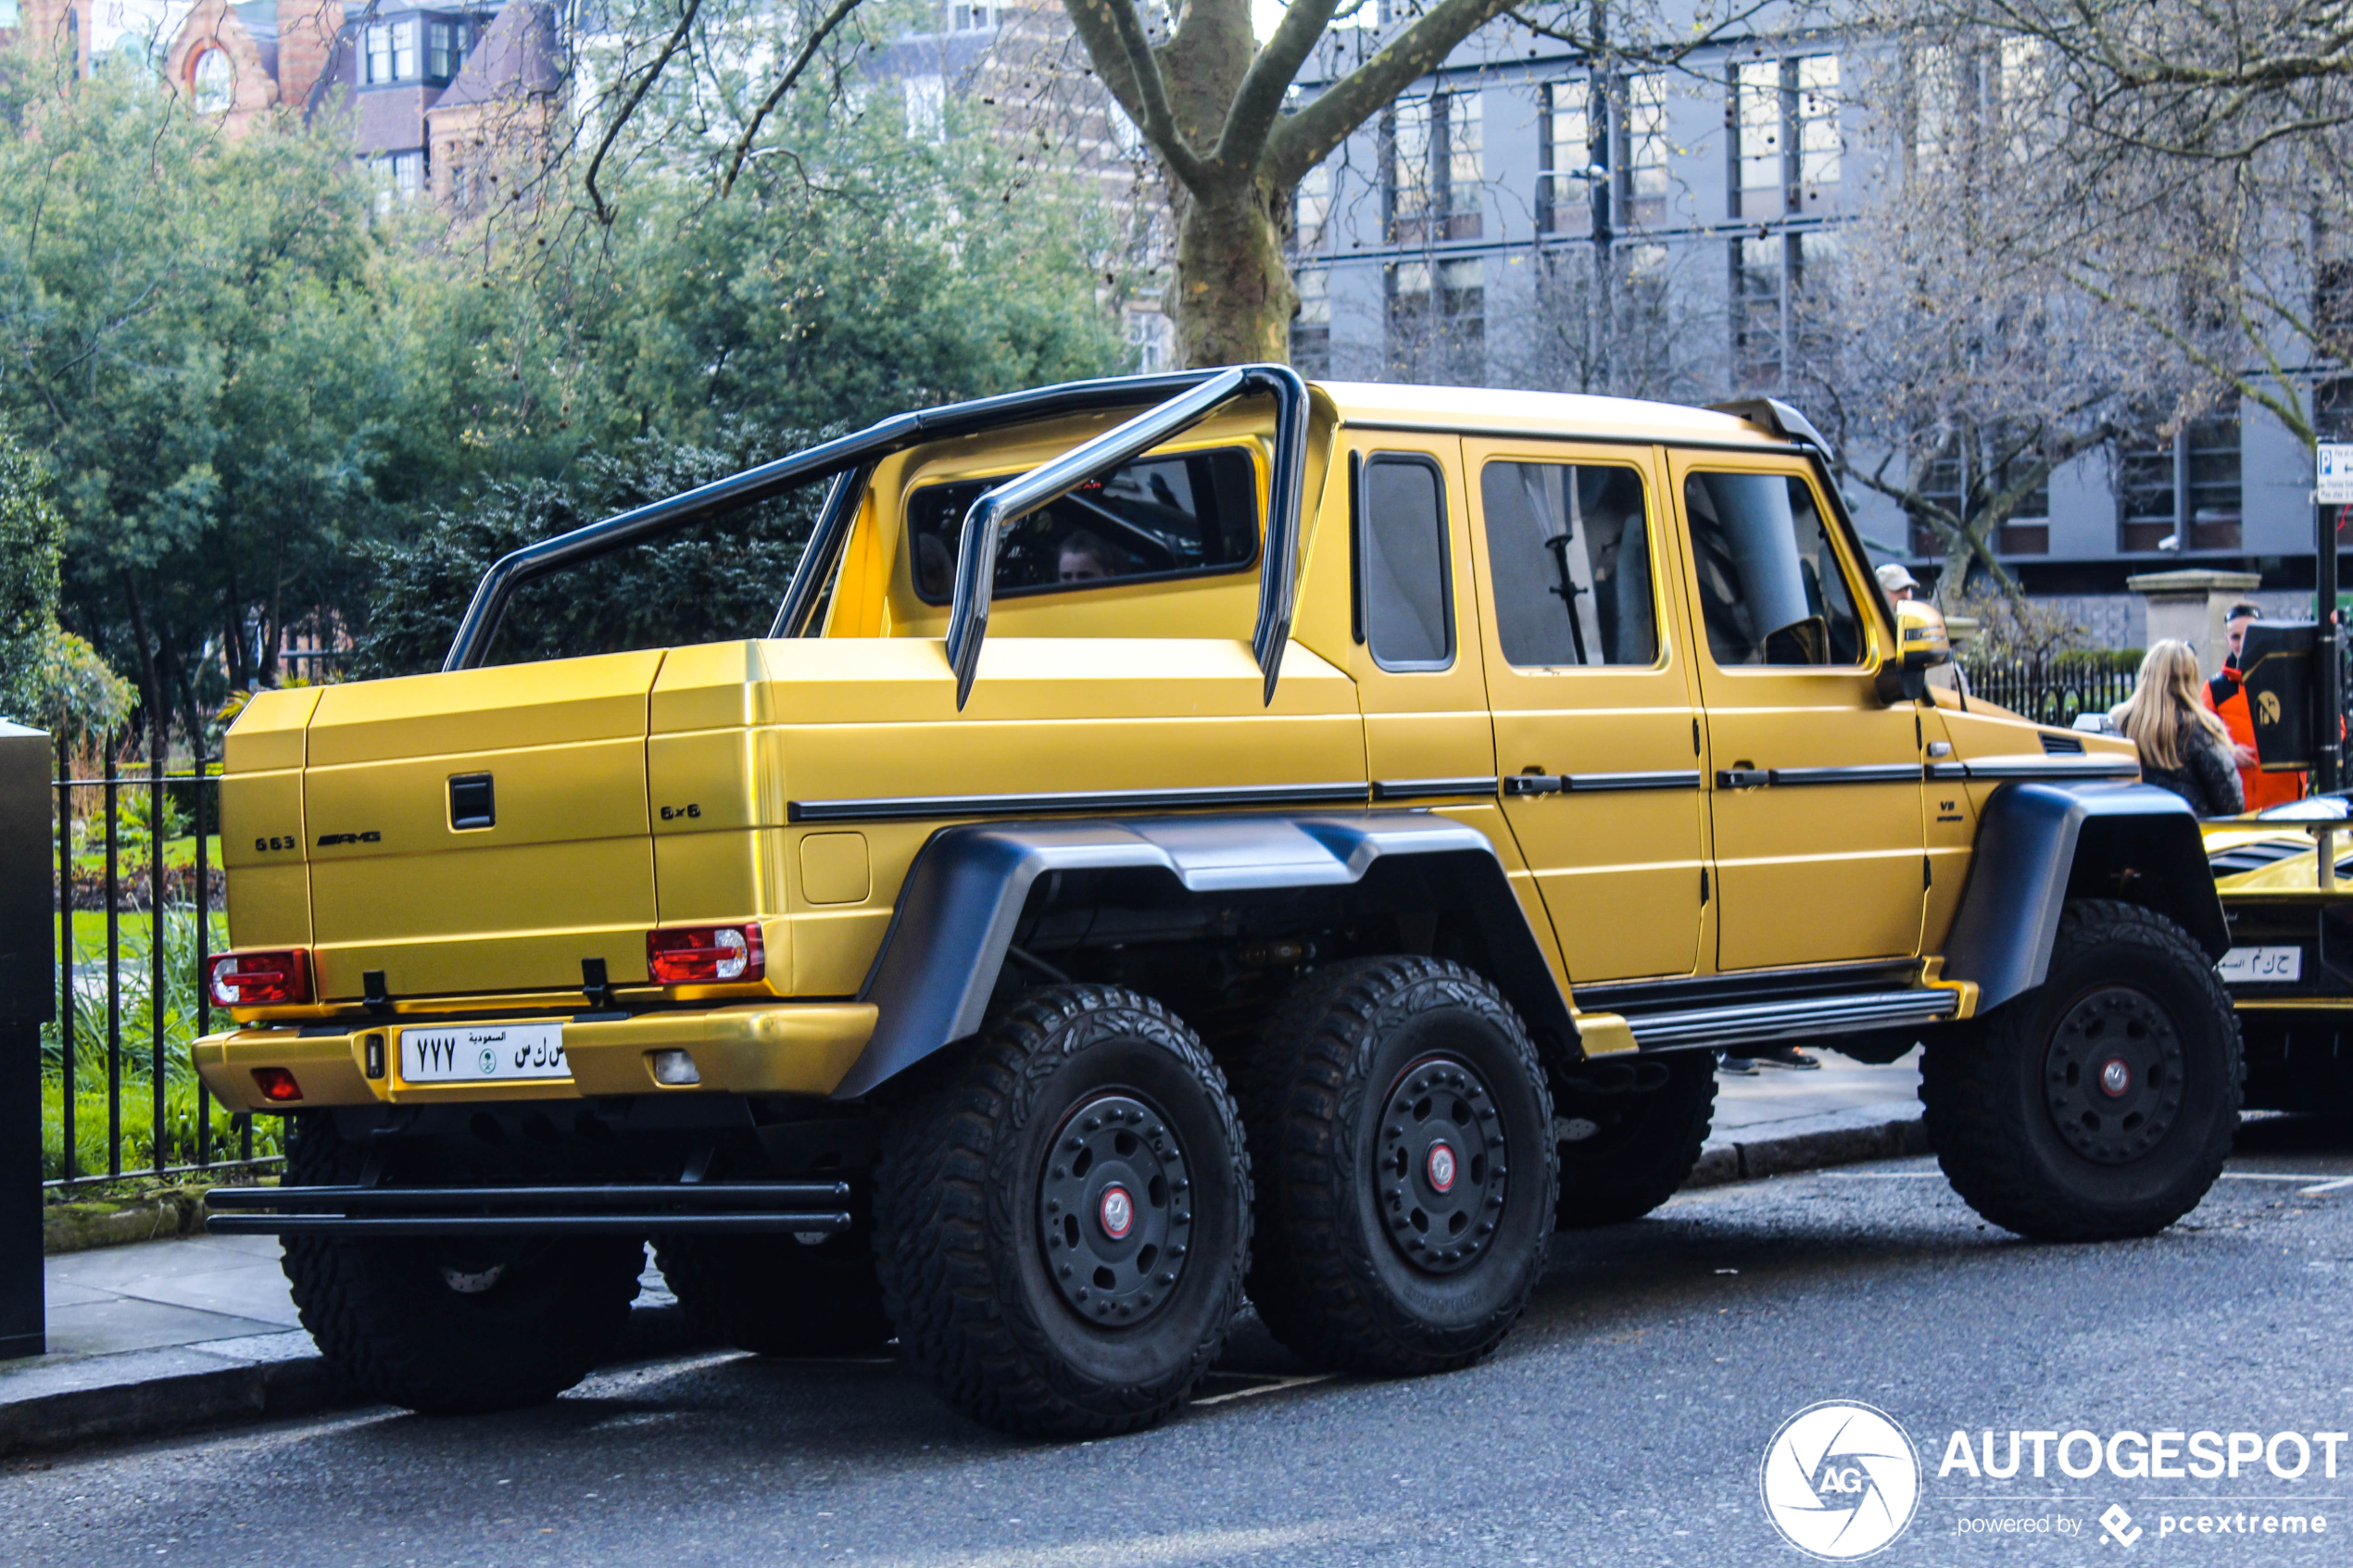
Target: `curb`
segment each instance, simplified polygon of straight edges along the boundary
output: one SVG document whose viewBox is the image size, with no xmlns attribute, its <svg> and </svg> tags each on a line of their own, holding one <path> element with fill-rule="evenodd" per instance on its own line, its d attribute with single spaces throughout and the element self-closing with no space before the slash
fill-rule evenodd
<svg viewBox="0 0 2353 1568">
<path fill-rule="evenodd" d="M 153 1191 L 128 1200 L 91 1199 L 46 1205 L 43 1216 L 44 1257 L 117 1246 L 188 1236 L 203 1232 L 204 1199 L 210 1184 L 192 1184 Z"/>
<path fill-rule="evenodd" d="M 1705 1148 L 1682 1190 L 1693 1190 L 1843 1164 L 1917 1156 L 1931 1152 L 1924 1122 L 1916 1118 L 1832 1127 L 1776 1137 L 1715 1144 Z"/>
<path fill-rule="evenodd" d="M 95 1443 L 117 1443 L 191 1434 L 215 1427 L 367 1407 L 374 1402 L 343 1384 L 298 1331 L 204 1349 L 182 1348 L 94 1357 L 14 1374 L 61 1386 L 12 1398 L 0 1379 L 0 1459 L 17 1459 Z M 1916 1118 L 1831 1126 L 1779 1136 L 1714 1144 L 1706 1148 L 1682 1188 L 1689 1191 L 1848 1163 L 1914 1156 L 1930 1151 L 1924 1123 Z M 676 1306 L 642 1306 L 632 1312 L 627 1338 L 615 1361 L 638 1361 L 707 1348 Z"/>
</svg>

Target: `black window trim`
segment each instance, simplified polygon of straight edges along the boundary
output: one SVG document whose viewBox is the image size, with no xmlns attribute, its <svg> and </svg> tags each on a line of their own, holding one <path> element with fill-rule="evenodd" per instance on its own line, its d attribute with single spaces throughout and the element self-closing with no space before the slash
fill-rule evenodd
<svg viewBox="0 0 2353 1568">
<path fill-rule="evenodd" d="M 1132 460 L 1136 462 L 1239 452 L 1252 468 L 1252 504 L 1254 509 L 1252 550 L 1246 558 L 1214 567 L 1124 575 L 1076 583 L 1052 583 L 1016 587 L 991 586 L 992 600 L 1091 592 L 1136 584 L 1155 584 L 1230 575 L 1258 569 L 1263 552 L 1266 516 L 1258 490 L 1266 477 L 1261 463 L 1259 449 L 1247 442 L 1169 451 L 1155 450 Z M 931 481 L 905 490 L 900 507 L 900 535 L 902 540 L 912 539 L 907 504 L 921 491 L 940 485 L 979 483 L 985 486 L 1003 482 L 1010 475 L 1001 473 Z M 900 550 L 911 591 L 917 602 L 934 609 L 950 605 L 952 594 L 934 599 L 925 595 L 913 579 L 912 546 Z"/>
<path fill-rule="evenodd" d="M 1458 660 L 1459 647 L 1453 607 L 1451 519 L 1446 495 L 1446 470 L 1437 457 L 1427 452 L 1410 451 L 1377 451 L 1362 454 L 1362 465 L 1352 464 L 1351 573 L 1359 632 L 1377 667 L 1389 673 L 1432 673 L 1451 671 Z M 1446 649 L 1443 659 L 1390 661 L 1382 659 L 1369 640 L 1363 569 L 1369 526 L 1369 509 L 1364 503 L 1370 470 L 1377 465 L 1392 462 L 1425 467 L 1435 478 L 1440 543 L 1441 602 Z"/>
</svg>

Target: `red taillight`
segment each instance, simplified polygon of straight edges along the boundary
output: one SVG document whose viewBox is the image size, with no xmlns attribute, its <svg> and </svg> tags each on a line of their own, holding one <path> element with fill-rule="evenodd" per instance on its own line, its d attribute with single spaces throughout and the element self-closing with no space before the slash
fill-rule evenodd
<svg viewBox="0 0 2353 1568">
<path fill-rule="evenodd" d="M 652 982 L 661 985 L 761 980 L 764 972 L 764 953 L 761 927 L 755 923 L 736 925 L 654 930 L 648 935 L 648 962 Z"/>
<path fill-rule="evenodd" d="M 254 1079 L 264 1098 L 272 1102 L 289 1102 L 298 1100 L 303 1097 L 297 1082 L 291 1071 L 283 1067 L 264 1067 L 252 1070 Z"/>
<path fill-rule="evenodd" d="M 309 1002 L 312 995 L 308 950 L 287 949 L 231 952 L 212 956 L 208 961 L 207 984 L 213 1005 L 230 1007 Z"/>
</svg>

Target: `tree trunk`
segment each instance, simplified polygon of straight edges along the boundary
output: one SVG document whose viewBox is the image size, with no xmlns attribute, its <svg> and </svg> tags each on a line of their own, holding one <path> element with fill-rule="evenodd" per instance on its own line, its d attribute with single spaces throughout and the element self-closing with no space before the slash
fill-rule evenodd
<svg viewBox="0 0 2353 1568">
<path fill-rule="evenodd" d="M 1206 198 L 1181 192 L 1178 197 L 1178 239 L 1175 272 L 1168 294 L 1168 311 L 1175 324 L 1178 358 L 1189 368 L 1265 361 L 1289 362 L 1290 325 L 1299 303 L 1284 253 L 1290 197 L 1253 180 L 1237 194 Z"/>
</svg>

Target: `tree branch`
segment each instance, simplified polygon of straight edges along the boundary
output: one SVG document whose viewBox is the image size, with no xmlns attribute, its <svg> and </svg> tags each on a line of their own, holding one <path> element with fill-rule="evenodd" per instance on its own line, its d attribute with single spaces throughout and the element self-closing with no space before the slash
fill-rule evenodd
<svg viewBox="0 0 2353 1568">
<path fill-rule="evenodd" d="M 820 47 L 862 0 L 838 0 L 803 44 L 776 84 L 756 110 L 735 146 L 720 192 L 723 198 L 730 193 L 761 125 L 814 58 Z"/>
<path fill-rule="evenodd" d="M 1441 0 L 1439 4 L 1371 56 L 1295 114 L 1277 119 L 1268 135 L 1265 171 L 1283 188 L 1290 186 L 1412 82 L 1438 68 L 1464 39 L 1511 6 L 1513 0 Z"/>
<path fill-rule="evenodd" d="M 1300 69 L 1327 28 L 1340 0 L 1291 0 L 1273 35 L 1252 60 L 1234 97 L 1212 156 L 1214 161 L 1229 169 L 1253 172 L 1266 148 L 1267 133 L 1278 119 L 1284 100 Z"/>
<path fill-rule="evenodd" d="M 1134 0 L 1065 0 L 1065 8 L 1104 81 L 1180 182 L 1196 194 L 1204 194 L 1213 182 L 1212 171 L 1175 122 L 1156 53 L 1136 12 Z M 1111 68 L 1115 61 L 1129 79 L 1122 84 Z"/>
<path fill-rule="evenodd" d="M 608 125 L 586 170 L 585 184 L 597 221 L 610 226 L 614 215 L 605 202 L 598 185 L 598 176 L 604 160 L 620 133 L 670 59 L 681 49 L 698 15 L 702 0 L 686 0 L 680 20 L 656 58 L 640 76 L 626 103 Z"/>
</svg>

